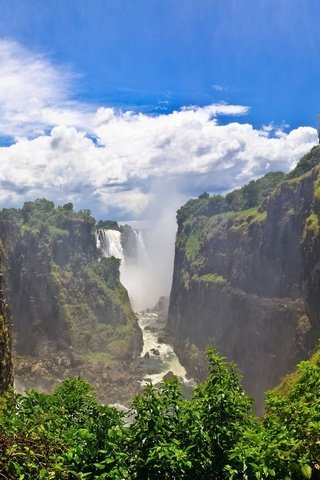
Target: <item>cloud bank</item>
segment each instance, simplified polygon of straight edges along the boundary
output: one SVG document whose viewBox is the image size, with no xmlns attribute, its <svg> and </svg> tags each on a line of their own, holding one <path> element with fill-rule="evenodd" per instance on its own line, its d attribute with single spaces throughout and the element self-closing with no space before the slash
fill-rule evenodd
<svg viewBox="0 0 320 480">
<path fill-rule="evenodd" d="M 168 114 L 150 115 L 90 105 L 73 100 L 71 93 L 76 77 L 69 68 L 54 65 L 40 55 L 35 55 L 15 42 L 4 40 L 0 42 L 0 138 L 11 138 L 11 146 L 0 146 L 0 206 L 21 205 L 24 201 L 45 196 L 59 203 L 72 201 L 77 208 L 90 208 L 97 217 L 143 218 L 156 201 L 154 197 L 173 185 L 179 198 L 184 199 L 206 190 L 210 192 L 227 191 L 271 170 L 289 170 L 301 156 L 317 142 L 317 131 L 310 127 L 300 127 L 289 132 L 269 126 L 258 129 L 249 124 L 237 121 L 224 125 L 218 123 L 222 115 L 243 118 L 249 107 L 238 105 L 214 104 L 202 107 L 192 106 Z M 164 197 L 160 208 L 169 207 Z"/>
</svg>

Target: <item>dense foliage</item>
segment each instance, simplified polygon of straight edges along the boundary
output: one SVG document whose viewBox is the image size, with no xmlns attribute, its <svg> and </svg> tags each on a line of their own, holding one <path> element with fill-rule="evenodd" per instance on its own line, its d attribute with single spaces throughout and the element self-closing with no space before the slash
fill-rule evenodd
<svg viewBox="0 0 320 480">
<path fill-rule="evenodd" d="M 250 400 L 242 390 L 236 368 L 210 349 L 208 353 L 209 363 L 209 375 L 206 381 L 196 387 L 191 401 L 181 397 L 179 381 L 175 378 L 166 381 L 157 387 L 147 386 L 143 394 L 134 398 L 131 410 L 124 415 L 113 408 L 99 405 L 90 386 L 80 379 L 68 379 L 50 395 L 32 391 L 23 396 L 12 393 L 2 400 L 0 411 L 0 463 L 1 479 L 64 479 L 121 480 L 230 479 L 264 479 L 291 480 L 319 478 L 320 438 L 320 365 L 306 361 L 300 365 L 298 378 L 285 395 L 279 392 L 270 394 L 267 404 L 267 413 L 260 421 L 253 416 Z"/>
<path fill-rule="evenodd" d="M 320 146 L 315 146 L 305 155 L 300 159 L 295 168 L 286 175 L 282 172 L 270 172 L 257 180 L 253 180 L 239 189 L 236 189 L 224 196 L 220 195 L 215 195 L 211 196 L 206 192 L 200 195 L 198 199 L 191 199 L 179 210 L 177 215 L 178 223 L 185 221 L 189 216 L 210 216 L 222 214 L 229 212 L 238 212 L 257 207 L 263 208 L 263 202 L 275 189 L 281 182 L 299 177 L 310 171 L 320 164 Z"/>
<path fill-rule="evenodd" d="M 215 195 L 211 196 L 206 192 L 200 195 L 198 199 L 191 199 L 179 210 L 177 215 L 178 223 L 184 221 L 190 216 L 206 216 L 208 217 L 229 212 L 237 212 L 253 208 L 259 205 L 273 192 L 277 185 L 281 183 L 285 179 L 286 175 L 281 172 L 270 172 L 260 178 L 251 181 L 246 185 L 229 193 L 225 196 L 219 195 Z"/>
<path fill-rule="evenodd" d="M 108 229 L 120 231 L 121 229 L 117 222 L 112 220 L 99 220 L 97 224 L 97 228 L 104 229 Z"/>
<path fill-rule="evenodd" d="M 287 175 L 287 178 L 291 179 L 296 178 L 306 173 L 316 166 L 319 165 L 320 161 L 320 146 L 318 145 L 314 147 L 313 147 L 310 152 L 303 156 L 297 164 L 295 168 Z"/>
</svg>

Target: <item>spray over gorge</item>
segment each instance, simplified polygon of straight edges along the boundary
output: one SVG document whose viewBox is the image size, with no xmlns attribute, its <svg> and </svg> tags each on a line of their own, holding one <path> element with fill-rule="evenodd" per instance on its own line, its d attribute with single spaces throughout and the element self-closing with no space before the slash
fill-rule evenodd
<svg viewBox="0 0 320 480">
<path fill-rule="evenodd" d="M 168 305 L 168 297 L 163 296 L 159 297 L 157 303 L 152 296 L 154 290 L 152 284 L 153 277 L 156 273 L 145 244 L 142 232 L 125 225 L 118 230 L 108 229 L 98 229 L 96 235 L 98 247 L 101 251 L 103 256 L 108 258 L 113 256 L 121 260 L 120 271 L 120 279 L 129 292 L 129 296 L 132 304 L 137 311 L 137 315 L 143 338 L 143 348 L 140 359 L 140 363 L 143 367 L 144 373 L 142 384 L 150 382 L 156 384 L 173 375 L 177 375 L 187 384 L 193 385 L 195 382 L 186 380 L 186 370 L 180 363 L 171 345 L 168 344 L 168 336 L 165 331 Z"/>
<path fill-rule="evenodd" d="M 316 278 L 317 232 L 314 221 L 317 214 L 317 189 L 320 147 L 314 147 L 289 174 L 272 172 L 224 196 L 204 193 L 182 206 L 177 213 L 178 226 L 174 260 L 169 261 L 173 251 L 172 231 L 166 214 L 158 215 L 157 221 L 140 229 L 118 223 L 114 220 L 96 221 L 87 210 L 76 212 L 71 203 L 56 207 L 53 202 L 43 199 L 25 203 L 21 209 L 5 209 L 1 212 L 0 233 L 7 265 L 6 277 L 9 293 L 8 297 L 14 318 L 14 341 L 16 385 L 31 386 L 48 390 L 69 376 L 82 375 L 93 383 L 103 401 L 128 404 L 133 393 L 138 392 L 147 381 L 158 382 L 175 374 L 187 384 L 203 379 L 207 373 L 204 352 L 208 344 L 213 344 L 230 359 L 237 362 L 243 375 L 243 385 L 255 400 L 257 413 L 263 411 L 265 390 L 276 386 L 298 361 L 309 356 L 314 348 L 319 331 Z M 165 279 L 174 265 L 172 289 Z"/>
<path fill-rule="evenodd" d="M 0 0 L 0 480 L 320 480 L 320 137 L 319 88 L 320 2 L 288 0 L 220 0 L 94 0 Z"/>
<path fill-rule="evenodd" d="M 13 358 L 15 366 L 16 388 L 32 387 L 53 393 L 24 392 L 22 396 L 15 394 L 3 403 L 1 448 L 5 452 L 0 459 L 5 475 L 25 469 L 30 479 L 40 471 L 89 473 L 92 478 L 122 478 L 145 480 L 146 467 L 150 478 L 179 478 L 204 480 L 211 477 L 221 480 L 232 470 L 237 476 L 254 480 L 262 467 L 260 478 L 287 478 L 282 473 L 288 469 L 295 480 L 303 478 L 318 479 L 319 442 L 317 421 L 319 410 L 319 350 L 315 347 L 320 333 L 319 308 L 319 218 L 320 146 L 314 146 L 289 174 L 278 172 L 270 173 L 224 196 L 204 193 L 182 206 L 177 213 L 178 228 L 175 246 L 173 281 L 169 299 L 162 295 L 150 309 L 152 276 L 139 276 L 140 270 L 151 271 L 152 259 L 148 250 L 148 233 L 110 220 L 96 222 L 87 210 L 76 212 L 71 203 L 56 207 L 53 202 L 43 199 L 25 203 L 21 209 L 3 209 L 0 213 L 0 236 L 10 303 L 15 320 Z M 41 449 L 53 435 L 63 442 L 63 451 L 49 458 L 37 450 L 33 464 L 25 463 L 25 444 Z M 11 383 L 9 310 L 5 308 L 7 319 L 1 318 L 7 352 L 0 359 Z M 205 361 L 204 350 L 211 344 L 238 362 L 243 374 L 242 381 L 235 367 L 210 346 Z M 29 437 L 25 427 L 28 416 L 33 414 L 40 433 Z M 269 454 L 270 449 L 279 451 L 279 443 L 284 442 L 293 460 Z M 280 383 L 264 405 L 263 391 Z M 179 463 L 171 453 L 168 461 L 163 462 L 163 452 L 173 448 Z M 296 372 L 290 373 L 297 362 L 307 357 Z M 13 465 L 10 459 L 13 447 L 18 459 Z M 131 305 L 145 308 L 135 315 Z M 243 466 L 244 455 L 253 461 Z M 39 423 L 39 411 L 47 426 Z M 131 281 L 137 282 L 139 286 L 131 290 Z M 247 391 L 255 400 L 254 408 Z M 256 415 L 264 412 L 262 421 Z"/>
</svg>

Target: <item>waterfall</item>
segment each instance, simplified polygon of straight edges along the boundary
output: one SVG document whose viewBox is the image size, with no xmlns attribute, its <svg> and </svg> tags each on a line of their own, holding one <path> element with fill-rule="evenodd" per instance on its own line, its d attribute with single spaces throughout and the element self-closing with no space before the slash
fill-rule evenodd
<svg viewBox="0 0 320 480">
<path fill-rule="evenodd" d="M 148 295 L 146 289 L 146 270 L 148 270 L 149 260 L 145 244 L 143 238 L 142 233 L 138 230 L 131 229 L 132 235 L 132 241 L 135 245 L 129 244 L 131 256 L 127 255 L 122 245 L 121 232 L 117 230 L 105 229 L 97 229 L 96 238 L 97 247 L 101 250 L 104 257 L 109 257 L 113 256 L 121 260 L 120 273 L 120 278 L 122 283 L 126 288 L 128 292 L 132 306 L 136 310 L 140 310 L 146 307 L 148 299 Z M 132 258 L 132 251 L 136 252 Z"/>
<path fill-rule="evenodd" d="M 98 229 L 96 235 L 97 246 L 102 252 L 103 256 L 108 257 L 112 256 L 121 259 L 120 276 L 121 281 L 127 289 L 134 310 L 144 310 L 150 301 L 156 304 L 150 294 L 152 290 L 150 268 L 151 264 L 141 230 L 130 229 L 129 243 L 124 242 L 125 248 L 127 245 L 127 256 L 121 240 L 121 231 L 106 229 Z M 191 391 L 194 384 L 193 380 L 187 380 L 185 369 L 180 363 L 171 345 L 165 342 L 164 332 L 166 317 L 162 314 L 139 312 L 138 317 L 139 325 L 142 331 L 144 344 L 140 359 L 140 363 L 145 371 L 142 384 L 160 382 L 164 376 L 174 374 L 182 378 L 185 391 Z"/>
<path fill-rule="evenodd" d="M 113 256 L 121 260 L 122 268 L 125 262 L 125 258 L 123 249 L 121 241 L 121 232 L 116 230 L 104 229 L 98 229 L 96 236 L 97 247 L 101 249 L 103 256 L 107 257 L 111 257 Z"/>
<path fill-rule="evenodd" d="M 134 228 L 134 232 L 136 237 L 136 243 L 137 257 L 136 261 L 139 262 L 149 262 L 149 258 L 146 247 L 144 241 L 142 233 L 140 230 L 135 230 Z"/>
<path fill-rule="evenodd" d="M 135 243 L 135 257 L 130 259 L 125 265 L 125 267 L 121 272 L 121 280 L 127 289 L 133 307 L 135 311 L 141 311 L 148 307 L 151 307 L 156 303 L 150 294 L 152 290 L 153 277 L 151 274 L 151 262 L 143 237 L 142 231 L 134 229 L 132 229 L 133 233 L 133 240 Z"/>
<path fill-rule="evenodd" d="M 159 270 L 161 274 L 161 269 L 158 264 L 156 268 L 151 260 L 147 250 L 142 231 L 134 229 L 126 225 L 120 231 L 107 229 L 98 229 L 96 235 L 97 247 L 101 249 L 103 256 L 108 257 L 113 256 L 121 260 L 120 273 L 121 282 L 126 288 L 128 292 L 132 306 L 135 311 L 140 311 L 148 308 L 152 308 L 158 301 L 160 295 L 163 295 L 163 291 L 159 290 Z"/>
</svg>

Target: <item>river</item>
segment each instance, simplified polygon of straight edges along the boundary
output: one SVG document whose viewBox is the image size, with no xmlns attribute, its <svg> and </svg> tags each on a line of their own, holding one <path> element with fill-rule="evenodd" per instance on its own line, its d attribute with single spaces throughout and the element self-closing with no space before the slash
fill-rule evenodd
<svg viewBox="0 0 320 480">
<path fill-rule="evenodd" d="M 147 310 L 136 313 L 143 336 L 143 350 L 139 359 L 139 363 L 143 368 L 143 373 L 142 386 L 151 382 L 154 385 L 162 381 L 163 377 L 174 374 L 182 380 L 184 393 L 188 395 L 192 388 L 195 384 L 194 380 L 186 378 L 186 370 L 180 363 L 178 358 L 168 340 L 165 330 L 166 322 L 166 315 Z M 108 257 L 115 256 L 121 260 L 120 275 L 121 281 L 127 289 L 129 294 L 130 299 L 135 308 L 141 308 L 141 306 L 146 304 L 145 280 L 150 281 L 149 277 L 144 278 L 143 274 L 150 262 L 147 250 L 142 237 L 142 233 L 137 230 L 132 230 L 134 239 L 136 243 L 136 259 L 127 259 L 126 254 L 123 248 L 120 231 L 108 229 L 98 229 L 96 234 L 97 242 L 97 246 L 101 251 L 103 256 Z M 141 280 L 143 275 L 144 282 Z"/>
<path fill-rule="evenodd" d="M 163 377 L 173 374 L 180 378 L 188 391 L 192 389 L 195 384 L 194 379 L 186 379 L 186 370 L 181 364 L 171 345 L 167 343 L 167 339 L 165 333 L 166 319 L 165 315 L 152 312 L 139 312 L 137 315 L 139 323 L 143 336 L 143 349 L 141 354 L 140 361 L 144 367 L 145 372 L 142 382 L 142 386 L 151 382 L 154 385 L 162 381 Z"/>
</svg>

